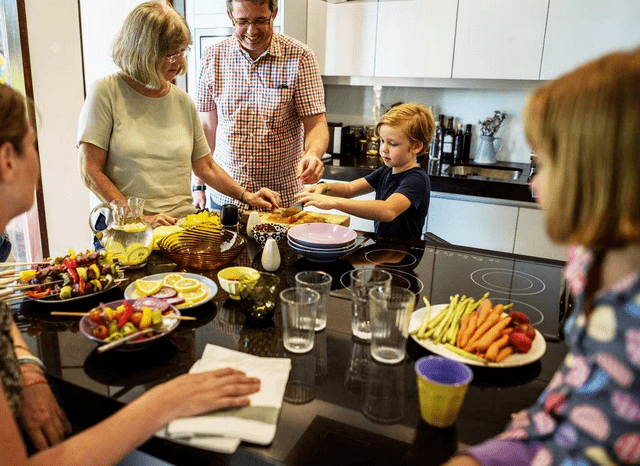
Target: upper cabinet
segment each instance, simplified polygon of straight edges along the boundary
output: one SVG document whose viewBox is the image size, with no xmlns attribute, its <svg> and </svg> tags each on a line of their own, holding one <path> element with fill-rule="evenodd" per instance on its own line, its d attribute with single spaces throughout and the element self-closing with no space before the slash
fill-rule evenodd
<svg viewBox="0 0 640 466">
<path fill-rule="evenodd" d="M 511 79 L 534 80 L 538 79 L 542 54 L 548 5 L 549 0 L 459 0 L 452 78 L 503 79 Z"/>
<path fill-rule="evenodd" d="M 377 29 L 375 52 L 375 76 L 386 77 L 418 77 L 451 78 L 456 19 L 456 13 L 458 0 L 399 0 L 393 1 L 378 2 Z"/>
<path fill-rule="evenodd" d="M 587 0 L 551 0 L 550 2 L 540 79 L 553 79 L 582 63 L 610 51 L 623 48 L 640 46 L 640 0 L 609 0 L 605 1 Z"/>
<path fill-rule="evenodd" d="M 328 3 L 321 0 L 309 0 L 307 12 L 307 43 L 316 54 L 321 74 L 336 76 L 373 76 L 376 36 L 377 2 L 369 2 Z"/>
</svg>

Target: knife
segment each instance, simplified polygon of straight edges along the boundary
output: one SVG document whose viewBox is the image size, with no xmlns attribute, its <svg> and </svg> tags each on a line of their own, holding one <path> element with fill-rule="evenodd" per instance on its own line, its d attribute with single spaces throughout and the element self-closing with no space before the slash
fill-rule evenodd
<svg viewBox="0 0 640 466">
<path fill-rule="evenodd" d="M 285 209 L 281 212 L 281 216 L 284 218 L 288 218 L 297 214 L 301 212 L 303 208 L 303 207 L 302 203 L 297 202 L 299 203 L 296 203 L 292 206 Z"/>
</svg>

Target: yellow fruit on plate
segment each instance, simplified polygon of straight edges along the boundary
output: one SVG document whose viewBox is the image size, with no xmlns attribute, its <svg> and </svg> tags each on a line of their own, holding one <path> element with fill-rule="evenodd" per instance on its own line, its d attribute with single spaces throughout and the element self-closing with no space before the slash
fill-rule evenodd
<svg viewBox="0 0 640 466">
<path fill-rule="evenodd" d="M 145 246 L 140 243 L 133 243 L 127 247 L 125 254 L 126 256 L 126 265 L 139 265 L 145 262 L 150 254 L 149 248 Z"/>
<path fill-rule="evenodd" d="M 180 292 L 179 295 L 191 304 L 194 304 L 201 301 L 206 298 L 208 294 L 208 290 L 204 286 L 200 286 L 200 287 L 194 290 L 190 291 Z"/>
<path fill-rule="evenodd" d="M 165 286 L 174 287 L 175 284 L 180 281 L 184 278 L 182 275 L 175 273 L 169 273 L 164 277 L 163 281 Z"/>
<path fill-rule="evenodd" d="M 176 291 L 181 292 L 188 292 L 193 291 L 201 287 L 201 282 L 193 278 L 182 278 L 181 280 L 174 283 L 173 287 Z"/>
<path fill-rule="evenodd" d="M 161 290 L 164 285 L 162 280 L 147 280 L 139 279 L 135 281 L 135 287 L 138 292 L 145 296 L 153 295 Z"/>
</svg>

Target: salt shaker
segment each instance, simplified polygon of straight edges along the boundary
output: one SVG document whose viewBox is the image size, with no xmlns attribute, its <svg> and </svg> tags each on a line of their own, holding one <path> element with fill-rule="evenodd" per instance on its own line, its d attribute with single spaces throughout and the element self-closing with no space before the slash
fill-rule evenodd
<svg viewBox="0 0 640 466">
<path fill-rule="evenodd" d="M 249 238 L 253 238 L 253 234 L 252 229 L 255 225 L 261 224 L 261 220 L 259 212 L 255 211 L 252 211 L 249 215 L 247 222 L 246 231 Z"/>
<path fill-rule="evenodd" d="M 268 238 L 262 252 L 261 261 L 262 266 L 266 271 L 271 272 L 276 271 L 280 266 L 281 258 L 278 246 L 274 238 Z"/>
</svg>

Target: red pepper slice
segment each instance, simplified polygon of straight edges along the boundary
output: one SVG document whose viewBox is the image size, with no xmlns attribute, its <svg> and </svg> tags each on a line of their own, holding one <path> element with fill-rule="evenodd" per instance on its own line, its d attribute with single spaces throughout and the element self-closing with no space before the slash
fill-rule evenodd
<svg viewBox="0 0 640 466">
<path fill-rule="evenodd" d="M 73 284 L 78 283 L 79 279 L 79 276 L 75 268 L 67 268 L 67 272 L 70 276 L 72 278 Z"/>
<path fill-rule="evenodd" d="M 85 286 L 86 288 L 85 280 L 81 277 L 79 277 L 79 281 L 78 285 L 79 295 L 83 295 L 85 292 Z"/>
<path fill-rule="evenodd" d="M 43 298 L 47 296 L 51 293 L 51 288 L 44 289 L 46 290 L 40 292 L 36 291 L 31 291 L 31 290 L 26 292 L 27 296 L 28 296 L 33 299 L 39 299 Z"/>
<path fill-rule="evenodd" d="M 63 261 L 63 265 L 68 269 L 74 269 L 78 267 L 78 264 L 77 259 L 65 258 Z"/>
<path fill-rule="evenodd" d="M 131 304 L 127 301 L 123 301 L 122 306 L 123 304 L 124 310 L 117 323 L 117 327 L 120 328 L 127 322 L 134 311 L 134 309 Z"/>
</svg>

